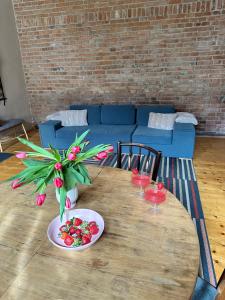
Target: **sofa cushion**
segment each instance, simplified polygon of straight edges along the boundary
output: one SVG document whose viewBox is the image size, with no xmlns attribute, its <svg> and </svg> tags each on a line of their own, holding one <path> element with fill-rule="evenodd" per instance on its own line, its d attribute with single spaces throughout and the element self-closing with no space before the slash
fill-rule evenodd
<svg viewBox="0 0 225 300">
<path fill-rule="evenodd" d="M 148 124 L 149 114 L 150 112 L 161 113 L 175 113 L 175 109 L 171 106 L 165 105 L 143 105 L 145 106 L 141 106 L 137 107 L 137 125 L 147 126 Z"/>
<path fill-rule="evenodd" d="M 91 125 L 100 124 L 101 120 L 101 109 L 100 105 L 78 105 L 74 104 L 76 105 L 71 105 L 70 108 L 72 110 L 83 110 L 87 109 L 87 120 L 89 125 Z"/>
<path fill-rule="evenodd" d="M 110 140 L 117 141 L 131 141 L 131 137 L 136 127 L 136 125 L 101 125 L 97 126 L 91 126 L 90 129 L 90 140 L 96 139 L 100 140 L 101 143 L 110 143 Z"/>
<path fill-rule="evenodd" d="M 61 121 L 63 127 L 64 126 L 86 126 L 88 125 L 87 120 L 87 110 L 65 110 L 63 111 L 59 111 L 49 115 L 46 118 L 46 120 L 57 120 Z"/>
<path fill-rule="evenodd" d="M 132 137 L 132 142 L 142 143 L 147 145 L 150 144 L 159 144 L 163 145 L 168 144 L 168 145 L 172 143 L 172 139 L 173 131 L 171 130 L 165 130 L 159 129 L 149 128 L 145 126 L 138 126 L 135 131 Z"/>
<path fill-rule="evenodd" d="M 75 139 L 76 135 L 80 135 L 85 131 L 91 128 L 89 127 L 91 126 L 65 126 L 67 127 L 63 127 L 57 130 L 56 131 L 56 138 L 61 138 L 73 140 Z"/>
<path fill-rule="evenodd" d="M 173 130 L 174 124 L 176 117 L 176 113 L 168 113 L 164 114 L 160 113 L 156 113 L 150 112 L 149 114 L 148 127 L 151 128 L 167 130 Z"/>
<path fill-rule="evenodd" d="M 131 125 L 135 124 L 135 113 L 136 111 L 134 106 L 132 105 L 102 105 L 101 110 L 101 123 L 107 125 Z"/>
</svg>

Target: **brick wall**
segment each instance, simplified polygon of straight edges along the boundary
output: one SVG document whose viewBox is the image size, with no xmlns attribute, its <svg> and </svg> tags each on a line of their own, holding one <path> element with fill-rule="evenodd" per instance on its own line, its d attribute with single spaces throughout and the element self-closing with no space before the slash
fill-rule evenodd
<svg viewBox="0 0 225 300">
<path fill-rule="evenodd" d="M 37 121 L 41 120 L 48 114 L 53 111 L 66 108 L 70 103 L 82 102 L 93 103 L 131 102 L 137 104 L 149 103 L 172 104 L 179 110 L 192 112 L 196 114 L 200 122 L 198 132 L 225 133 L 225 104 L 222 100 L 225 95 L 225 0 L 204 0 L 200 1 L 182 0 L 72 0 L 13 0 L 24 68 L 27 92 L 29 96 L 34 117 Z"/>
</svg>

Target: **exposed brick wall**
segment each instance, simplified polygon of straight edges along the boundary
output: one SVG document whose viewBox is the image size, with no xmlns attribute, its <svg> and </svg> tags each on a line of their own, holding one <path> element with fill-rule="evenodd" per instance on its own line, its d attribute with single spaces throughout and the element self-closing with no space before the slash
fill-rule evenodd
<svg viewBox="0 0 225 300">
<path fill-rule="evenodd" d="M 95 103 L 130 102 L 138 104 L 147 103 L 174 104 L 178 110 L 194 112 L 200 121 L 197 131 L 216 133 L 225 133 L 225 105 L 222 101 L 225 91 L 225 2 L 221 0 L 204 0 L 200 1 L 178 0 L 66 0 L 13 0 L 24 68 L 27 91 L 30 99 L 33 114 L 37 120 L 43 119 L 48 113 L 67 107 L 69 103 L 82 102 Z"/>
</svg>

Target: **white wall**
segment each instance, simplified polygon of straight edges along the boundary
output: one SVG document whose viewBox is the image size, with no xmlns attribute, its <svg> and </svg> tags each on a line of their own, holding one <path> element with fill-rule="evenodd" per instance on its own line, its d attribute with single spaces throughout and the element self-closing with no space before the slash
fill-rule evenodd
<svg viewBox="0 0 225 300">
<path fill-rule="evenodd" d="M 5 95 L 7 97 L 6 106 L 4 106 L 3 101 L 0 101 L 0 119 L 17 118 L 22 118 L 28 121 L 32 120 L 31 119 L 31 115 L 29 105 L 26 99 L 25 85 L 24 76 L 21 59 L 19 43 L 16 28 L 14 13 L 12 4 L 11 0 L 0 0 L 0 75 L 1 77 Z"/>
</svg>

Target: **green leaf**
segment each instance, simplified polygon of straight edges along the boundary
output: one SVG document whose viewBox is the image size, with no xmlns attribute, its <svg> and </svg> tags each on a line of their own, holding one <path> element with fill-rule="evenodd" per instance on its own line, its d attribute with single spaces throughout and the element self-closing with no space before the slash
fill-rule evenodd
<svg viewBox="0 0 225 300">
<path fill-rule="evenodd" d="M 85 181 L 84 176 L 81 175 L 76 169 L 72 168 L 71 169 L 71 170 L 73 174 L 74 177 L 75 175 L 75 177 L 80 184 L 84 184 Z"/>
<path fill-rule="evenodd" d="M 22 138 L 18 138 L 19 141 L 25 145 L 29 147 L 41 155 L 41 156 L 55 160 L 55 156 L 51 153 L 43 148 L 38 146 L 31 142 L 27 140 Z"/>
<path fill-rule="evenodd" d="M 65 189 L 68 191 L 76 186 L 79 181 L 78 181 L 76 176 L 74 174 L 72 170 L 72 167 L 68 168 L 65 168 L 64 171 L 64 181 Z"/>
<path fill-rule="evenodd" d="M 39 179 L 39 182 L 37 183 L 37 187 L 34 193 L 37 192 L 43 193 L 43 192 L 47 186 L 52 180 L 54 176 L 54 165 L 48 167 L 48 171 L 47 175 Z"/>
<path fill-rule="evenodd" d="M 64 210 L 65 210 L 66 195 L 66 191 L 64 187 L 62 187 L 59 189 L 60 199 L 60 221 L 62 222 Z"/>
<path fill-rule="evenodd" d="M 61 161 L 61 156 L 58 150 L 54 148 L 49 144 L 49 146 L 56 160 L 59 162 Z"/>
<path fill-rule="evenodd" d="M 68 149 L 66 153 L 66 155 L 67 157 L 69 153 L 70 153 L 72 149 L 72 147 L 76 146 L 80 146 L 81 142 L 82 142 L 89 132 L 90 131 L 89 129 L 86 131 L 78 137 L 77 136 L 75 140 Z"/>
<path fill-rule="evenodd" d="M 78 170 L 80 173 L 84 178 L 84 184 L 88 185 L 91 184 L 91 180 L 89 176 L 88 172 L 86 168 L 83 164 L 79 164 L 78 166 L 77 164 Z"/>
<path fill-rule="evenodd" d="M 23 159 L 25 160 L 22 160 L 24 165 L 28 167 L 42 166 L 46 165 L 47 166 L 49 165 L 49 161 L 48 160 L 42 161 L 44 160 L 27 159 Z"/>
</svg>

